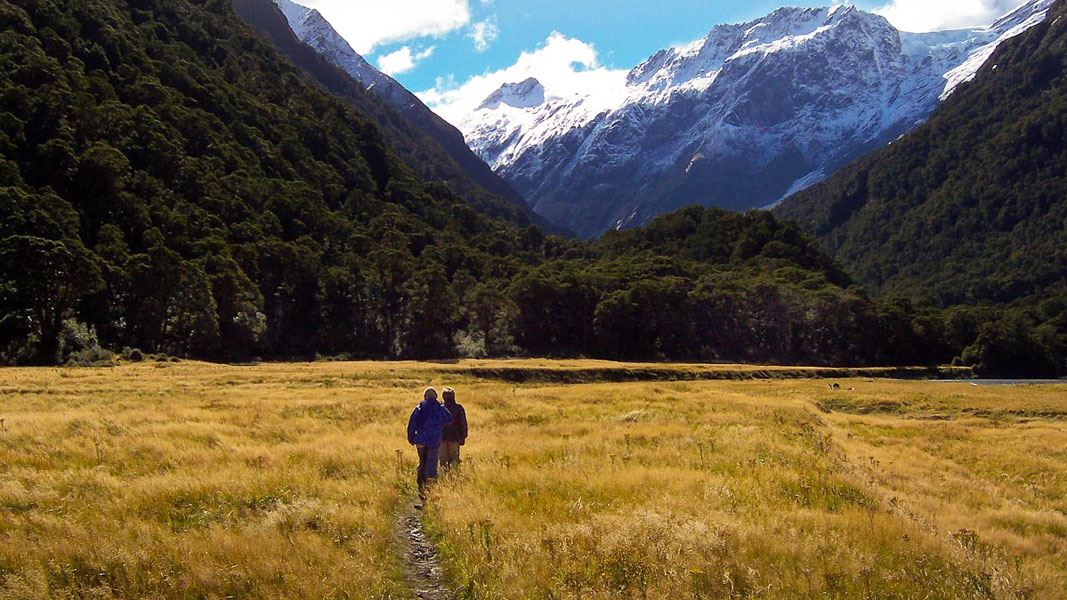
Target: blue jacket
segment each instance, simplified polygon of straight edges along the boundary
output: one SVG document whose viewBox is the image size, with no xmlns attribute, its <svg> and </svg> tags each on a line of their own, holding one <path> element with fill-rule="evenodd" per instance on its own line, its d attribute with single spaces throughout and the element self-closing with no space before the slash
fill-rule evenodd
<svg viewBox="0 0 1067 600">
<path fill-rule="evenodd" d="M 441 444 L 443 430 L 451 422 L 451 416 L 447 409 L 435 400 L 421 402 L 414 410 L 409 418 L 408 429 L 408 443 L 427 446 L 437 446 Z"/>
</svg>

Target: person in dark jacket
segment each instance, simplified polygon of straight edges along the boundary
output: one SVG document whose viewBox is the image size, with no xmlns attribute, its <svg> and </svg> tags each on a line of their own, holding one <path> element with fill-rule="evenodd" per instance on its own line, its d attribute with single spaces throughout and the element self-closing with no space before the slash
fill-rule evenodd
<svg viewBox="0 0 1067 600">
<path fill-rule="evenodd" d="M 413 410 L 408 423 L 408 442 L 416 447 L 419 459 L 417 480 L 420 496 L 424 496 L 425 489 L 427 482 L 438 477 L 438 466 L 443 430 L 452 420 L 450 413 L 438 401 L 437 391 L 429 386 L 424 392 L 423 401 Z"/>
<path fill-rule="evenodd" d="M 446 471 L 460 462 L 460 447 L 464 444 L 468 434 L 468 426 L 464 408 L 456 402 L 454 389 L 446 387 L 442 392 L 445 407 L 451 415 L 452 419 L 449 425 L 444 429 L 442 437 L 441 456 L 442 465 Z"/>
</svg>

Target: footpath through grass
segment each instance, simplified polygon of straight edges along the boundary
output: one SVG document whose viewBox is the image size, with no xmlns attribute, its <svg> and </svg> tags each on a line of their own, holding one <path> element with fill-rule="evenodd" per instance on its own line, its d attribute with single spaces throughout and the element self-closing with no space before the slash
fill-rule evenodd
<svg viewBox="0 0 1067 600">
<path fill-rule="evenodd" d="M 327 363 L 230 367 L 189 363 L 126 366 L 110 369 L 6 369 L 0 378 L 0 597 L 313 598 L 408 598 L 394 537 L 396 513 L 409 495 L 413 454 L 404 443 L 404 422 L 424 385 L 454 385 L 469 415 L 472 433 L 461 472 L 438 484 L 425 517 L 450 578 L 464 596 L 482 598 L 1067 598 L 1067 386 L 993 387 L 862 378 L 835 380 L 842 389 L 832 390 L 825 380 L 673 381 L 606 383 L 509 383 L 485 371 L 522 368 L 523 362 L 494 363 Z M 602 363 L 530 361 L 529 368 L 578 370 L 626 368 Z"/>
</svg>

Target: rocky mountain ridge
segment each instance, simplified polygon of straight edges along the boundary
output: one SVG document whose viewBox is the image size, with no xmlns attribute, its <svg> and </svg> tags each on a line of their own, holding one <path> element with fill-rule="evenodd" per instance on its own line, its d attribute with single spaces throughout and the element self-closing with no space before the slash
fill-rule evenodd
<svg viewBox="0 0 1067 600">
<path fill-rule="evenodd" d="M 861 155 L 884 146 L 921 123 L 960 84 L 971 79 L 1001 42 L 1043 21 L 1053 0 L 1032 0 L 988 27 L 917 34 L 898 31 L 883 17 L 848 6 L 819 9 L 782 8 L 761 19 L 744 24 L 715 26 L 706 37 L 686 46 L 661 50 L 629 72 L 624 90 L 584 96 L 555 94 L 534 80 L 505 85 L 458 125 L 471 147 L 526 198 L 534 210 L 549 220 L 591 238 L 609 229 L 645 224 L 653 217 L 693 203 L 739 210 L 768 206 L 819 181 Z"/>
</svg>

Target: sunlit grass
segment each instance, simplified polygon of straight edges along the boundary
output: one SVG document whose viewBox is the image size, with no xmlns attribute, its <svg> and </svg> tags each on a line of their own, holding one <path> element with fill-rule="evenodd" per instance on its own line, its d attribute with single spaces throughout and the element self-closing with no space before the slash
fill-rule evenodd
<svg viewBox="0 0 1067 600">
<path fill-rule="evenodd" d="M 3 482 L 0 489 L 0 595 L 15 597 L 405 597 L 392 546 L 392 517 L 402 492 L 394 447 L 382 444 L 394 436 L 408 398 L 390 387 L 354 388 L 327 384 L 333 376 L 308 377 L 298 369 L 241 369 L 189 364 L 94 370 L 11 370 L 0 372 L 4 430 L 0 436 Z"/>
<path fill-rule="evenodd" d="M 1007 388 L 977 388 L 964 384 L 941 384 L 932 397 L 923 397 L 918 407 L 892 419 L 882 414 L 861 417 L 834 413 L 829 419 L 848 434 L 843 445 L 860 461 L 866 457 L 870 485 L 889 494 L 902 512 L 915 515 L 943 537 L 948 537 L 970 552 L 996 557 L 1009 572 L 1016 573 L 1037 598 L 1066 596 L 1067 591 L 1067 393 L 1064 386 L 1031 386 Z M 884 383 L 858 406 L 875 398 L 882 403 L 909 396 L 907 385 Z"/>
<path fill-rule="evenodd" d="M 108 369 L 6 369 L 0 377 L 0 597 L 313 598 L 408 598 L 393 538 L 396 513 L 412 492 L 413 453 L 403 439 L 406 418 L 424 385 L 453 384 L 468 412 L 472 433 L 459 474 L 438 484 L 426 515 L 452 582 L 471 598 L 1061 598 L 1067 578 L 1067 386 L 981 387 L 959 384 L 842 379 L 836 392 L 822 380 L 552 384 L 516 384 L 475 378 L 469 373 L 522 368 L 523 361 L 454 363 L 326 363 L 229 367 L 190 363 L 145 364 Z M 535 369 L 630 369 L 603 362 L 529 361 Z"/>
<path fill-rule="evenodd" d="M 442 486 L 431 514 L 452 562 L 455 577 L 485 597 L 533 598 L 542 597 L 929 597 L 952 598 L 1012 597 L 1038 591 L 1039 598 L 1062 592 L 1048 576 L 1060 577 L 1064 567 L 1033 561 L 1033 569 L 1020 568 L 1014 559 L 1029 563 L 1032 557 L 985 549 L 985 539 L 961 546 L 954 534 L 968 523 L 946 523 L 946 531 L 934 531 L 924 521 L 907 517 L 882 486 L 868 483 L 873 468 L 837 422 L 816 407 L 819 399 L 832 393 L 844 398 L 893 386 L 891 395 L 925 393 L 933 402 L 958 402 L 940 395 L 948 393 L 967 399 L 973 387 L 936 387 L 944 384 L 849 381 L 842 391 L 829 391 L 826 382 L 651 383 L 607 384 L 520 389 L 505 400 L 492 400 L 468 410 L 479 436 L 464 475 Z M 1045 425 L 1063 449 L 1067 433 L 1057 421 Z M 1002 453 L 997 469 L 1012 459 L 994 438 L 984 453 Z M 1067 398 L 1060 386 L 1044 401 L 1064 408 Z M 981 406 L 1006 388 L 981 388 Z M 1032 452 L 1031 445 L 1017 441 L 1016 452 Z M 1062 452 L 1051 460 L 1061 468 L 1066 464 Z M 967 496 L 967 489 L 951 489 L 952 494 Z"/>
</svg>

